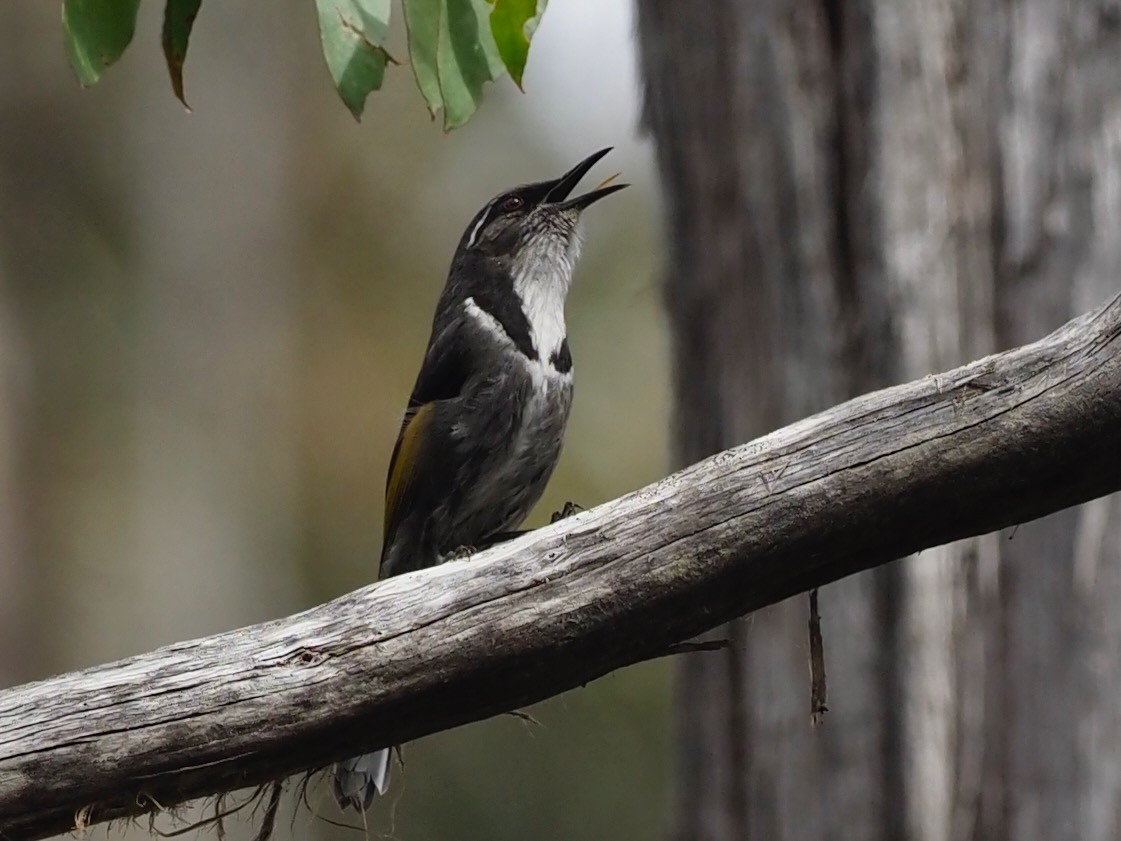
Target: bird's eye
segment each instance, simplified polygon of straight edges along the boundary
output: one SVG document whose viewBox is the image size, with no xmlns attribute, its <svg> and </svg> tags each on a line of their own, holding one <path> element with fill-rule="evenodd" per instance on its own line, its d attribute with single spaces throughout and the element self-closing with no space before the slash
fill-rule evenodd
<svg viewBox="0 0 1121 841">
<path fill-rule="evenodd" d="M 524 200 L 517 196 L 510 196 L 503 201 L 502 206 L 503 210 L 508 211 L 514 211 L 522 208 L 524 204 Z"/>
</svg>

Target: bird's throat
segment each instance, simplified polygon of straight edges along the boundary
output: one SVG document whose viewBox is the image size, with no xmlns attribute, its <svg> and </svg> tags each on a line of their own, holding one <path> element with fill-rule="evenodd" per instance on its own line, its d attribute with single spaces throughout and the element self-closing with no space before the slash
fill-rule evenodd
<svg viewBox="0 0 1121 841">
<path fill-rule="evenodd" d="M 560 351 L 566 337 L 565 304 L 571 281 L 576 252 L 568 243 L 547 240 L 538 246 L 526 249 L 515 263 L 513 274 L 514 291 L 520 300 L 523 312 L 529 327 L 532 342 L 539 359 L 547 360 Z"/>
</svg>

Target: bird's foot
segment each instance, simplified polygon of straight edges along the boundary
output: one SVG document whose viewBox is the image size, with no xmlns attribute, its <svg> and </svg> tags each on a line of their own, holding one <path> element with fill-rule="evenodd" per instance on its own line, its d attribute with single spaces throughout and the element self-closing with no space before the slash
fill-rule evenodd
<svg viewBox="0 0 1121 841">
<path fill-rule="evenodd" d="M 448 561 L 463 560 L 471 557 L 479 551 L 476 547 L 468 545 L 462 545 L 452 550 L 443 557 L 443 561 Z"/>
<path fill-rule="evenodd" d="M 562 520 L 572 516 L 585 510 L 582 506 L 568 500 L 564 505 L 561 510 L 552 514 L 550 520 L 550 524 L 556 523 Z"/>
</svg>

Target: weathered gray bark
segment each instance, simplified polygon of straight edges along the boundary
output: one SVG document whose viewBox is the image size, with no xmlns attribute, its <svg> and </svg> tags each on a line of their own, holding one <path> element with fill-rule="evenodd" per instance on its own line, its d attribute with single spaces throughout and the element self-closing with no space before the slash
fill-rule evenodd
<svg viewBox="0 0 1121 841">
<path fill-rule="evenodd" d="M 688 462 L 865 387 L 915 377 L 1052 329 L 1090 295 L 1116 291 L 1121 254 L 1121 95 L 1115 83 L 1121 55 L 1121 19 L 1115 6 L 1094 2 L 971 3 L 958 0 L 733 1 L 698 4 L 643 0 L 639 4 L 648 125 L 655 136 L 666 190 L 671 253 L 666 293 L 676 344 L 679 460 Z M 1121 714 L 1110 698 L 1121 691 L 1121 671 L 1108 653 L 1121 643 L 1121 615 L 1106 608 L 1121 598 L 1119 503 L 1115 498 L 1056 516 L 1001 542 L 994 536 L 943 547 L 924 559 L 845 582 L 822 593 L 832 712 L 820 732 L 808 731 L 804 604 L 796 599 L 730 629 L 745 652 L 681 664 L 678 834 L 682 839 L 767 838 L 998 839 L 1116 837 L 1121 817 Z M 1063 561 L 1080 557 L 1080 575 Z"/>
<path fill-rule="evenodd" d="M 700 463 L 652 486 L 468 560 L 385 581 L 296 616 L 200 640 L 0 693 L 0 833 L 8 841 L 37 838 L 72 828 L 77 815 L 88 823 L 172 806 L 191 798 L 287 776 L 365 750 L 404 741 L 549 697 L 627 664 L 666 652 L 670 644 L 796 593 L 922 548 L 1011 525 L 1121 488 L 1121 300 L 1119 295 L 1105 308 L 1077 320 L 1035 345 L 858 399 Z"/>
</svg>

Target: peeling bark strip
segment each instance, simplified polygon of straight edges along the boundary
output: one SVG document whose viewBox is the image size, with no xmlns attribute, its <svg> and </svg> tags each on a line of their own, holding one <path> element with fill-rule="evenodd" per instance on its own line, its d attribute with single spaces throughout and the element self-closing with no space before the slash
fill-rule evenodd
<svg viewBox="0 0 1121 841">
<path fill-rule="evenodd" d="M 809 613 L 808 626 L 810 681 L 810 722 L 812 726 L 819 726 L 823 723 L 825 713 L 828 712 L 824 646 L 819 608 L 819 591 L 816 587 L 809 592 Z"/>
<path fill-rule="evenodd" d="M 762 606 L 921 549 L 1017 523 L 1121 489 L 1121 296 L 1094 313 L 1080 317 L 1042 341 L 939 375 L 861 397 L 692 466 L 655 484 L 465 561 L 381 582 L 292 617 L 169 647 L 130 659 L 15 688 L 0 694 L 0 836 L 7 841 L 41 838 L 71 829 L 79 811 L 90 824 L 289 775 L 364 751 L 404 741 L 548 698 Z"/>
</svg>

